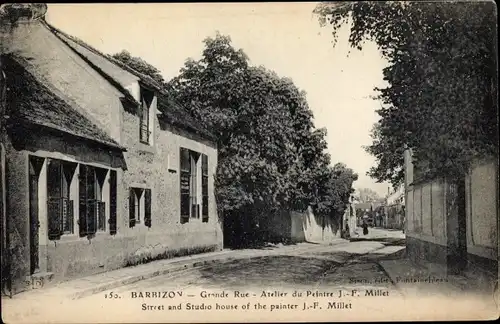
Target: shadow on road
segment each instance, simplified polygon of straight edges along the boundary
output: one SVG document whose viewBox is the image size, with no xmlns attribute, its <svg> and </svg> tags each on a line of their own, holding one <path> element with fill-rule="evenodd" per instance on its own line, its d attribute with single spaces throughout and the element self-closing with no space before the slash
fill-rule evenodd
<svg viewBox="0 0 500 324">
<path fill-rule="evenodd" d="M 313 257 L 307 258 L 303 257 L 278 255 L 279 256 L 267 256 L 227 262 L 222 265 L 216 265 L 209 267 L 200 270 L 203 278 L 211 283 L 219 286 L 235 288 L 252 286 L 257 287 L 278 287 L 302 285 L 314 285 L 317 281 L 318 277 L 338 266 L 339 264 L 328 260 L 316 259 Z"/>
<path fill-rule="evenodd" d="M 381 237 L 354 237 L 349 239 L 350 242 L 367 241 L 381 242 L 385 245 L 400 246 L 405 246 L 406 242 L 405 238 L 382 237 Z"/>
<path fill-rule="evenodd" d="M 249 249 L 264 250 L 271 250 L 279 248 L 285 246 L 289 246 L 298 245 L 296 244 L 297 243 L 284 241 L 276 243 L 277 242 L 269 242 L 265 241 L 259 242 L 260 241 L 246 242 L 242 241 L 237 244 L 233 244 L 233 245 L 227 247 L 228 249 L 233 250 Z"/>
</svg>

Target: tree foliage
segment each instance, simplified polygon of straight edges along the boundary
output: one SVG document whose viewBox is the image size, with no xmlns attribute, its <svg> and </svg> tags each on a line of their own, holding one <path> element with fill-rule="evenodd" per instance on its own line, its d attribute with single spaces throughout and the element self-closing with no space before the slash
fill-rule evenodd
<svg viewBox="0 0 500 324">
<path fill-rule="evenodd" d="M 215 185 L 218 207 L 232 215 L 244 210 L 266 210 L 281 209 L 304 210 L 310 205 L 317 215 L 332 216 L 341 215 L 352 191 L 352 184 L 358 177 L 352 170 L 339 163 L 332 167 L 330 157 L 326 152 L 326 129 L 315 129 L 312 112 L 307 104 L 305 92 L 299 90 L 290 79 L 280 77 L 275 73 L 261 66 L 251 66 L 245 53 L 232 47 L 230 37 L 221 35 L 204 40 L 205 46 L 200 60 L 187 59 L 178 76 L 165 84 L 159 70 L 142 59 L 132 56 L 125 50 L 112 57 L 161 83 L 177 102 L 186 108 L 216 136 L 218 148 L 218 165 Z"/>
<path fill-rule="evenodd" d="M 350 24 L 349 43 L 360 50 L 364 41 L 368 40 L 376 42 L 382 54 L 388 59 L 389 66 L 383 70 L 384 78 L 389 84 L 387 88 L 377 89 L 383 106 L 378 112 L 381 118 L 372 131 L 373 144 L 366 148 L 378 161 L 377 166 L 371 169 L 369 174 L 380 181 L 391 181 L 395 187 L 403 181 L 403 151 L 408 147 L 413 149 L 415 158 L 425 177 L 446 176 L 457 179 L 467 172 L 473 160 L 495 155 L 497 142 L 496 95 L 496 10 L 494 2 L 349 2 L 320 4 L 315 10 L 322 24 L 332 25 L 334 37 L 342 24 Z"/>
<path fill-rule="evenodd" d="M 381 201 L 382 199 L 377 192 L 369 188 L 361 188 L 359 189 L 358 190 L 358 198 L 361 203 L 372 203 Z"/>
<path fill-rule="evenodd" d="M 226 211 L 236 211 L 254 205 L 264 206 L 268 210 L 283 207 L 301 211 L 311 205 L 320 213 L 329 214 L 344 201 L 344 196 L 349 194 L 356 175 L 345 166 L 330 167 L 330 158 L 326 152 L 327 145 L 325 140 L 326 130 L 314 128 L 312 113 L 308 106 L 305 95 L 289 79 L 280 77 L 275 73 L 263 67 L 251 66 L 245 53 L 232 47 L 230 37 L 218 35 L 214 38 L 207 38 L 201 60 L 188 59 L 178 75 L 168 83 L 177 101 L 186 107 L 216 135 L 218 140 L 219 158 L 216 182 L 216 191 L 219 206 Z"/>
</svg>

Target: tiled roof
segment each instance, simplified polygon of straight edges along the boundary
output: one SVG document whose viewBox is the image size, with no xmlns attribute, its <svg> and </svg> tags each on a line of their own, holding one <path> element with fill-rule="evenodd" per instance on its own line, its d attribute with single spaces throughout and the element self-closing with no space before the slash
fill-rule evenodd
<svg viewBox="0 0 500 324">
<path fill-rule="evenodd" d="M 16 122 L 32 124 L 43 126 L 121 150 L 126 150 L 78 111 L 83 109 L 78 107 L 73 107 L 74 103 L 66 98 L 61 92 L 54 88 L 37 72 L 35 67 L 26 60 L 22 58 L 11 55 L 2 55 L 2 61 L 4 70 L 9 81 L 9 91 L 11 94 L 7 96 L 16 101 L 10 114 L 10 118 L 11 122 Z"/>
<path fill-rule="evenodd" d="M 137 77 L 142 84 L 157 91 L 158 93 L 158 108 L 162 114 L 161 118 L 166 122 L 194 133 L 210 140 L 215 140 L 215 136 L 209 132 L 206 128 L 189 113 L 186 108 L 178 103 L 165 91 L 164 86 L 149 76 L 142 73 L 128 66 L 110 55 L 104 54 L 83 41 L 73 36 L 67 34 L 45 22 L 48 28 L 65 43 L 76 52 L 119 90 L 126 96 L 130 96 L 130 92 L 124 88 L 126 85 L 119 79 L 124 76 L 117 70 L 121 69 Z"/>
</svg>

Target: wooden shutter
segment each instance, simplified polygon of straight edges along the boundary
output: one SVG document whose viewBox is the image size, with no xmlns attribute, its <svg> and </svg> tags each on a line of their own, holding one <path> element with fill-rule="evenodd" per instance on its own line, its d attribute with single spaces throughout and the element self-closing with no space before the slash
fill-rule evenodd
<svg viewBox="0 0 500 324">
<path fill-rule="evenodd" d="M 190 178 L 191 174 L 190 157 L 189 150 L 182 148 L 180 150 L 180 213 L 180 217 L 181 223 L 189 222 L 190 206 Z"/>
<path fill-rule="evenodd" d="M 81 164 L 80 166 L 79 181 L 79 235 L 82 236 L 93 234 L 97 231 L 97 216 L 98 208 L 95 193 L 96 178 L 95 171 L 93 167 Z"/>
<path fill-rule="evenodd" d="M 56 240 L 60 238 L 62 234 L 62 191 L 62 183 L 61 164 L 59 160 L 55 160 L 49 159 L 47 166 L 47 193 L 48 197 L 47 201 L 48 223 L 48 236 L 50 240 Z"/>
<path fill-rule="evenodd" d="M 129 188 L 129 227 L 134 227 L 136 219 L 135 218 L 135 202 L 136 200 L 135 195 L 135 191 L 133 188 Z"/>
<path fill-rule="evenodd" d="M 101 201 L 96 201 L 96 207 L 97 221 L 97 225 L 99 230 L 104 231 L 106 230 L 106 224 L 105 220 L 106 214 L 106 206 L 105 202 Z"/>
<path fill-rule="evenodd" d="M 89 199 L 87 202 L 87 232 L 88 234 L 92 234 L 96 233 L 97 229 L 97 224 L 98 208 L 98 202 L 94 199 Z"/>
<path fill-rule="evenodd" d="M 72 234 L 74 232 L 73 228 L 74 220 L 74 204 L 73 200 L 65 200 L 66 206 L 67 206 L 66 211 L 67 211 L 66 218 L 66 222 L 65 228 L 69 231 L 67 232 Z"/>
<path fill-rule="evenodd" d="M 87 226 L 87 211 L 88 207 L 87 202 L 87 172 L 88 170 L 86 165 L 80 164 L 79 181 L 79 219 L 78 223 L 79 227 L 79 232 L 80 236 L 85 236 L 89 234 Z"/>
<path fill-rule="evenodd" d="M 145 224 L 147 227 L 151 227 L 151 189 L 145 189 L 145 209 L 144 220 Z"/>
<path fill-rule="evenodd" d="M 62 199 L 56 198 L 48 198 L 48 209 L 47 207 L 48 215 L 48 234 L 49 240 L 56 240 L 60 238 L 62 234 L 61 227 L 61 213 L 62 207 L 61 205 Z"/>
<path fill-rule="evenodd" d="M 87 186 L 87 233 L 92 234 L 96 233 L 97 228 L 98 208 L 99 210 L 98 202 L 96 198 L 96 190 L 97 180 L 96 175 L 95 168 L 91 167 L 92 166 L 87 166 L 87 172 L 86 176 Z"/>
<path fill-rule="evenodd" d="M 117 175 L 116 171 L 112 170 L 110 172 L 110 212 L 109 221 L 108 219 L 110 232 L 111 235 L 115 235 L 117 232 Z"/>
<path fill-rule="evenodd" d="M 202 221 L 207 223 L 209 218 L 208 205 L 208 156 L 204 154 L 202 156 Z"/>
</svg>

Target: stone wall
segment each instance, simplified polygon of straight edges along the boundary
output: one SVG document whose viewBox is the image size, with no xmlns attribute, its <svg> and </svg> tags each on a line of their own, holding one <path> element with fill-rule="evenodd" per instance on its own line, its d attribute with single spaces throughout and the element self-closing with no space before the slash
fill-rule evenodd
<svg viewBox="0 0 500 324">
<path fill-rule="evenodd" d="M 407 253 L 410 257 L 417 261 L 427 261 L 439 263 L 448 266 L 451 272 L 456 263 L 464 263 L 461 271 L 472 271 L 490 273 L 497 273 L 498 265 L 498 168 L 495 160 L 489 160 L 477 161 L 471 169 L 469 175 L 465 177 L 465 200 L 464 205 L 465 211 L 460 211 L 459 196 L 458 188 L 443 179 L 414 183 L 410 152 L 405 153 L 405 184 Z M 466 245 L 464 255 L 456 254 L 460 244 Z M 460 220 L 457 215 L 465 212 L 465 221 Z"/>
<path fill-rule="evenodd" d="M 310 207 L 305 212 L 287 211 L 282 211 L 270 216 L 268 221 L 265 225 L 268 232 L 270 232 L 272 237 L 281 237 L 291 242 L 328 242 L 341 237 L 341 230 L 339 224 L 327 218 L 323 219 L 324 218 L 315 215 Z"/>
</svg>

